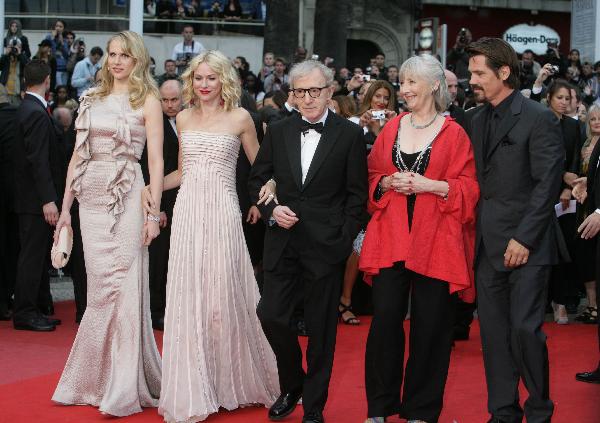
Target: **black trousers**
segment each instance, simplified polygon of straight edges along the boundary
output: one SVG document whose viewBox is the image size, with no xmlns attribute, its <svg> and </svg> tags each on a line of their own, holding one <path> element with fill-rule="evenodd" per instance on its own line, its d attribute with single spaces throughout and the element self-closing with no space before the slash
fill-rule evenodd
<svg viewBox="0 0 600 423">
<path fill-rule="evenodd" d="M 0 312 L 5 313 L 12 308 L 12 298 L 16 281 L 16 273 L 18 257 L 20 246 L 18 228 L 18 218 L 16 214 L 8 210 L 0 210 L 0 307 Z"/>
<path fill-rule="evenodd" d="M 45 308 L 52 305 L 52 298 L 50 292 L 48 269 L 50 265 L 49 254 L 51 243 L 51 226 L 47 224 L 42 215 L 26 214 L 19 214 L 19 235 L 21 247 L 17 263 L 17 276 L 15 288 L 14 313 L 13 321 L 23 321 L 40 315 L 40 307 Z"/>
<path fill-rule="evenodd" d="M 273 270 L 264 270 L 264 280 L 262 296 L 257 308 L 257 313 L 266 336 L 276 356 L 282 393 L 302 390 L 304 413 L 322 412 L 326 402 L 333 363 L 337 326 L 337 311 L 344 269 L 344 261 L 334 265 L 325 263 L 308 247 L 298 240 L 299 236 L 295 236 L 286 246 L 279 261 Z M 303 295 L 305 324 L 308 336 L 308 345 L 306 353 L 307 373 L 305 374 L 302 367 L 302 354 L 297 335 L 297 330 L 290 325 L 292 314 L 299 300 L 298 295 Z M 302 283 L 303 291 L 298 290 Z"/>
<path fill-rule="evenodd" d="M 80 321 L 84 314 L 87 303 L 87 275 L 86 271 L 84 253 L 81 235 L 79 212 L 78 206 L 74 206 L 71 211 L 73 235 L 73 244 L 72 253 L 70 258 L 71 268 L 71 272 L 74 288 L 74 293 L 76 308 L 76 321 Z"/>
<path fill-rule="evenodd" d="M 373 279 L 373 317 L 367 341 L 365 365 L 366 388 L 369 417 L 386 417 L 397 413 L 407 419 L 417 419 L 433 423 L 437 422 L 443 406 L 443 397 L 448 371 L 452 344 L 455 304 L 447 283 L 420 275 L 406 269 L 403 263 L 395 263 L 393 267 L 384 269 Z M 407 312 L 409 294 L 411 298 L 409 353 L 405 373 L 403 367 L 404 361 L 405 337 L 403 327 L 403 322 Z M 402 399 L 400 394 L 404 377 L 404 387 Z"/>
<path fill-rule="evenodd" d="M 152 320 L 156 320 L 164 317 L 166 302 L 166 290 L 171 229 L 171 222 L 169 221 L 167 226 L 161 230 L 159 236 L 149 245 L 149 279 L 150 305 Z"/>
<path fill-rule="evenodd" d="M 544 318 L 548 283 L 552 266 L 538 266 L 526 265 L 511 271 L 497 272 L 492 266 L 482 245 L 478 255 L 475 269 L 477 288 L 477 297 L 485 371 L 488 391 L 488 410 L 493 416 L 510 423 L 522 421 L 523 411 L 520 406 L 518 387 L 521 378 L 530 395 L 525 404 L 524 411 L 528 423 L 550 422 L 554 406 L 549 397 L 549 367 L 546 337 L 542 329 Z"/>
</svg>

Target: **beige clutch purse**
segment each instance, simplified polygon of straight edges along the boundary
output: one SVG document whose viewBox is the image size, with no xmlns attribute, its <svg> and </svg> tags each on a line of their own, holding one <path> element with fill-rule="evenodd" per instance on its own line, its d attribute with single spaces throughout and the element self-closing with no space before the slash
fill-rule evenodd
<svg viewBox="0 0 600 423">
<path fill-rule="evenodd" d="M 60 232 L 59 236 L 58 241 L 55 246 L 54 243 L 51 250 L 51 258 L 52 264 L 55 269 L 59 269 L 65 267 L 67 264 L 71 254 L 73 242 L 73 233 L 71 227 L 67 226 L 63 226 Z"/>
</svg>

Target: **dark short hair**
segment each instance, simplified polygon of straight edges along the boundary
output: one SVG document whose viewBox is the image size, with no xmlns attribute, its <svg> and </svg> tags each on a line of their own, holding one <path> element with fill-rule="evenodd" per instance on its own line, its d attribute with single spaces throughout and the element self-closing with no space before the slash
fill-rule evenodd
<svg viewBox="0 0 600 423">
<path fill-rule="evenodd" d="M 535 54 L 531 49 L 528 49 L 524 50 L 522 54 L 526 54 L 524 53 L 530 54 L 534 56 L 535 56 Z"/>
<path fill-rule="evenodd" d="M 499 38 L 484 37 L 468 45 L 466 51 L 470 58 L 478 55 L 482 55 L 486 57 L 486 64 L 499 78 L 499 69 L 505 65 L 510 69 L 510 74 L 504 84 L 514 89 L 519 89 L 519 62 L 515 50 L 505 41 Z"/>
<path fill-rule="evenodd" d="M 399 67 L 396 65 L 391 65 L 386 69 L 390 70 L 392 68 L 396 68 L 394 69 L 399 70 Z"/>
<path fill-rule="evenodd" d="M 572 84 L 569 84 L 569 89 L 575 91 L 575 96 L 577 100 L 578 103 L 582 101 L 582 95 L 581 91 L 579 87 Z"/>
<path fill-rule="evenodd" d="M 56 23 L 61 22 L 63 25 L 65 29 L 67 26 L 66 21 L 62 19 L 56 19 L 55 22 L 55 26 L 56 24 Z"/>
<path fill-rule="evenodd" d="M 96 55 L 103 56 L 103 51 L 100 47 L 96 46 L 92 48 L 90 52 L 90 55 Z"/>
<path fill-rule="evenodd" d="M 279 62 L 283 64 L 287 67 L 287 61 L 282 57 L 277 57 L 274 59 L 274 63 Z"/>
<path fill-rule="evenodd" d="M 65 31 L 63 35 L 66 37 L 68 35 L 72 35 L 74 39 L 76 38 L 75 33 L 71 31 Z"/>
<path fill-rule="evenodd" d="M 182 28 L 182 33 L 185 29 L 186 28 L 191 28 L 195 33 L 194 28 L 195 27 L 191 24 L 184 24 L 184 26 Z M 173 3 L 175 3 L 174 1 Z"/>
<path fill-rule="evenodd" d="M 34 59 L 27 64 L 24 69 L 24 76 L 26 87 L 31 87 L 39 85 L 43 83 L 50 74 L 51 72 L 50 66 L 45 62 L 38 59 Z"/>
<path fill-rule="evenodd" d="M 383 52 L 379 52 L 377 53 L 376 53 L 374 57 L 381 55 L 382 56 L 385 58 L 386 57 L 384 53 Z"/>
<path fill-rule="evenodd" d="M 176 63 L 176 61 L 171 59 L 166 59 L 164 63 L 165 67 L 167 63 Z"/>
<path fill-rule="evenodd" d="M 563 79 L 554 79 L 548 86 L 546 94 L 548 99 L 550 99 L 556 95 L 560 89 L 566 89 L 569 93 L 570 96 L 570 90 L 574 88 L 574 86 L 565 80 Z"/>
</svg>

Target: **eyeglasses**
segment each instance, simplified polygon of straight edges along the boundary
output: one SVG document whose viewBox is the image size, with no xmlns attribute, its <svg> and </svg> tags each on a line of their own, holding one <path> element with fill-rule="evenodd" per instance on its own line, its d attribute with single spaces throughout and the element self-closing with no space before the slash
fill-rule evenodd
<svg viewBox="0 0 600 423">
<path fill-rule="evenodd" d="M 316 98 L 320 97 L 321 93 L 322 90 L 328 88 L 328 86 L 324 86 L 326 87 L 314 87 L 306 89 L 299 88 L 293 89 L 288 90 L 293 93 L 294 97 L 299 98 L 304 98 L 306 94 L 307 92 L 311 98 Z"/>
</svg>

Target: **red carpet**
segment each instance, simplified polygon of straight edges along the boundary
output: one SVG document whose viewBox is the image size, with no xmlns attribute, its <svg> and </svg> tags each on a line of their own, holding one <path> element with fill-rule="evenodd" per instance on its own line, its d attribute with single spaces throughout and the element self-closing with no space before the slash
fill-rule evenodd
<svg viewBox="0 0 600 423">
<path fill-rule="evenodd" d="M 54 333 L 36 333 L 13 330 L 10 322 L 0 322 L 0 423 L 107 422 L 116 420 L 99 414 L 95 408 L 87 406 L 66 407 L 53 404 L 50 400 L 75 335 L 74 306 L 71 302 L 56 305 L 57 315 L 64 322 Z M 598 423 L 600 419 L 600 386 L 576 382 L 573 377 L 576 372 L 594 369 L 598 362 L 598 349 L 595 326 L 573 324 L 565 326 L 550 324 L 545 327 L 548 338 L 551 367 L 551 395 L 556 405 L 556 409 L 553 421 L 559 423 Z M 339 326 L 335 363 L 325 418 L 328 423 L 363 423 L 366 411 L 363 364 L 365 343 L 368 330 L 368 319 L 363 318 L 363 322 L 359 327 Z M 470 341 L 457 343 L 453 356 L 446 390 L 445 407 L 439 423 L 481 423 L 487 421 L 486 392 L 477 322 L 474 322 Z M 222 412 L 209 418 L 208 423 L 251 423 L 268 422 L 264 408 L 248 408 L 232 412 Z M 162 422 L 155 409 L 147 409 L 142 414 L 120 419 L 119 422 Z M 300 423 L 302 414 L 300 407 L 283 422 Z M 397 417 L 388 420 L 393 423 L 404 422 Z M 157 340 L 161 343 L 161 333 L 157 331 Z"/>
</svg>

